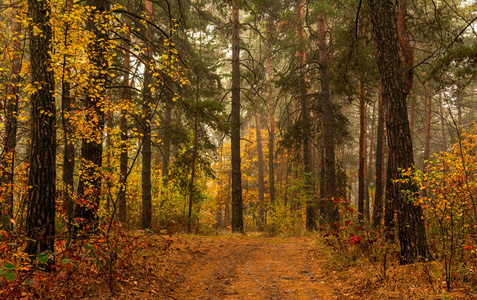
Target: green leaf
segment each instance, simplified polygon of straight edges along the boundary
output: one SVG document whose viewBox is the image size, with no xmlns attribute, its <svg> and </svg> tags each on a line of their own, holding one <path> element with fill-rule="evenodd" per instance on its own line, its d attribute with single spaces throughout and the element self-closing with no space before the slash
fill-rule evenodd
<svg viewBox="0 0 477 300">
<path fill-rule="evenodd" d="M 10 263 L 8 263 L 4 265 L 3 268 L 7 270 L 13 270 L 17 267 L 16 266 Z"/>
<path fill-rule="evenodd" d="M 68 264 L 70 261 L 70 259 L 65 258 L 64 259 L 63 258 L 61 262 L 63 263 L 61 264 Z"/>
<path fill-rule="evenodd" d="M 37 254 L 38 261 L 41 263 L 47 263 L 49 260 L 49 254 L 45 252 L 44 252 Z"/>
<path fill-rule="evenodd" d="M 11 281 L 15 280 L 16 275 L 15 274 L 15 273 L 10 270 L 6 270 L 8 271 L 5 271 L 2 275 L 7 279 Z"/>
</svg>

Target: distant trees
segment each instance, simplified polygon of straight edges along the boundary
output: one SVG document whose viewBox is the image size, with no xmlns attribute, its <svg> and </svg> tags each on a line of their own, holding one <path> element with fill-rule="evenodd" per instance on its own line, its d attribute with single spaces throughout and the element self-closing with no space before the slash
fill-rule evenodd
<svg viewBox="0 0 477 300">
<path fill-rule="evenodd" d="M 3 139 L 3 154 L 1 162 L 2 169 L 2 173 L 0 177 L 0 183 L 2 186 L 2 191 L 0 194 L 3 199 L 3 204 L 0 211 L 1 217 L 1 228 L 6 229 L 12 229 L 11 221 L 13 217 L 14 199 L 15 151 L 17 140 L 17 122 L 19 102 L 19 95 L 18 86 L 20 82 L 20 77 L 22 62 L 21 36 L 22 28 L 17 16 L 18 11 L 13 9 L 11 15 L 12 46 L 11 64 L 11 69 L 10 74 L 11 82 L 6 87 L 6 98 L 4 102 L 5 113 L 4 117 L 5 131 L 5 135 Z"/>
</svg>

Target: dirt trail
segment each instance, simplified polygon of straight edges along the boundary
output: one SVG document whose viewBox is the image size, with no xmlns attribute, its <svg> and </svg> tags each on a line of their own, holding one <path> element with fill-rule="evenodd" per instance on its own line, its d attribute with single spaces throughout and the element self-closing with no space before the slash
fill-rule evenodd
<svg viewBox="0 0 477 300">
<path fill-rule="evenodd" d="M 314 256 L 310 248 L 312 238 L 303 237 L 295 238 L 259 238 L 233 235 L 226 237 L 192 237 L 174 242 L 181 247 L 173 248 L 168 258 L 170 264 L 170 271 L 167 277 L 167 297 L 171 299 L 343 299 L 341 293 L 335 288 L 334 284 L 326 279 L 319 260 Z"/>
</svg>

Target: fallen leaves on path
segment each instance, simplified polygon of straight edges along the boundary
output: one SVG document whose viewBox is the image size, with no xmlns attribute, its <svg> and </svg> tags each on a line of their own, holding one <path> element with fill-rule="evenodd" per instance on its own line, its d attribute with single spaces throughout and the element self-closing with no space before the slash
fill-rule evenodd
<svg viewBox="0 0 477 300">
<path fill-rule="evenodd" d="M 175 271 L 177 275 L 168 281 L 168 286 L 171 291 L 170 297 L 176 299 L 339 299 L 340 295 L 332 283 L 322 276 L 323 272 L 310 247 L 312 239 L 308 237 L 286 238 L 258 238 L 235 235 L 223 237 L 188 237 L 186 248 L 190 250 L 180 255 L 169 253 L 171 263 L 176 262 L 179 267 Z"/>
</svg>

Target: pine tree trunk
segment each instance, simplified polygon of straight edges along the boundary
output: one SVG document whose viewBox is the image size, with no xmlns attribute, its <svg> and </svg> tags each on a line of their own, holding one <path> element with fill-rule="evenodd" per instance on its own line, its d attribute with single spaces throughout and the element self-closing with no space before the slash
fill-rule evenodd
<svg viewBox="0 0 477 300">
<path fill-rule="evenodd" d="M 171 138 L 169 132 L 165 132 L 162 139 L 163 145 L 163 149 L 162 172 L 162 177 L 163 187 L 167 186 L 169 177 L 169 167 L 171 155 Z M 166 131 L 170 129 L 172 118 L 172 107 L 171 102 L 167 100 L 164 114 L 164 118 L 163 122 L 166 128 Z"/>
<path fill-rule="evenodd" d="M 395 189 L 393 185 L 392 171 L 398 167 L 395 167 L 394 158 L 391 154 L 390 150 L 388 148 L 387 155 L 387 165 L 386 172 L 385 191 L 385 195 L 384 199 L 385 203 L 384 218 L 384 222 L 387 240 L 394 240 L 395 238 L 395 204 L 395 200 L 397 197 L 395 193 Z"/>
<path fill-rule="evenodd" d="M 373 174 L 373 161 L 374 153 L 373 151 L 375 130 L 376 108 L 376 103 L 373 103 L 371 123 L 371 126 L 369 138 L 369 149 L 368 160 L 366 185 L 367 185 L 365 200 L 366 200 L 365 205 L 365 216 L 367 220 L 371 222 L 371 218 L 370 205 L 371 198 L 369 194 L 369 190 L 372 182 Z"/>
<path fill-rule="evenodd" d="M 118 218 L 121 223 L 126 224 L 127 218 L 127 202 L 126 197 L 128 169 L 128 135 L 127 112 L 125 109 L 121 109 L 120 114 L 120 155 L 120 187 L 117 206 Z M 123 81 L 122 97 L 123 101 L 128 102 L 130 101 L 129 83 L 130 61 L 130 47 L 129 42 L 124 42 L 123 46 L 125 50 L 124 63 L 124 67 L 125 71 Z M 127 27 L 131 26 L 131 18 L 126 18 L 125 22 Z M 128 31 L 125 36 L 126 41 L 130 41 L 130 34 Z M 130 1 L 128 0 L 128 11 L 131 11 L 131 6 Z"/>
<path fill-rule="evenodd" d="M 444 111 L 443 104 L 442 92 L 440 90 L 439 95 L 440 121 L 442 136 L 442 151 L 447 151 L 447 138 L 446 134 L 445 117 Z"/>
<path fill-rule="evenodd" d="M 412 84 L 412 79 L 409 75 L 412 70 L 412 53 L 406 52 L 408 43 L 404 31 L 404 20 L 406 8 L 406 0 L 402 0 L 399 4 L 399 12 L 397 20 L 390 17 L 395 15 L 392 2 L 373 0 L 368 0 L 376 49 L 376 57 L 382 83 L 384 88 L 383 97 L 386 109 L 387 127 L 389 150 L 389 172 L 392 181 L 391 192 L 392 199 L 387 200 L 393 202 L 397 213 L 400 247 L 401 245 L 401 265 L 431 258 L 427 242 L 421 206 L 413 203 L 402 191 L 408 191 L 412 194 L 418 193 L 418 186 L 411 181 L 400 183 L 393 181 L 401 178 L 400 170 L 413 169 L 413 151 L 407 111 L 406 98 Z M 401 60 L 398 42 L 400 42 L 405 63 Z"/>
<path fill-rule="evenodd" d="M 320 174 L 319 178 L 320 182 L 320 200 L 319 204 L 320 216 L 320 221 L 325 220 L 327 220 L 327 216 L 326 218 L 327 213 L 325 205 L 327 203 L 325 202 L 326 196 L 326 188 L 325 167 L 325 154 L 324 139 L 323 134 L 320 140 Z M 323 131 L 323 124 L 322 126 L 322 133 Z M 351 197 L 348 198 L 351 199 Z"/>
<path fill-rule="evenodd" d="M 430 157 L 430 138 L 431 128 L 432 106 L 432 96 L 431 87 L 432 86 L 428 85 L 428 92 L 426 96 L 426 99 L 425 103 L 426 107 L 426 111 L 425 140 L 424 160 L 423 165 L 424 165 L 424 169 L 427 170 L 427 161 L 429 161 Z"/>
<path fill-rule="evenodd" d="M 414 93 L 412 93 L 410 97 L 410 113 L 409 111 L 410 119 L 410 124 L 411 140 L 413 140 L 414 139 L 415 125 L 414 126 L 415 122 L 416 102 L 416 97 Z"/>
<path fill-rule="evenodd" d="M 121 108 L 120 115 L 120 187 L 117 206 L 118 216 L 119 221 L 125 226 L 127 219 L 127 202 L 126 198 L 128 169 L 128 136 L 127 111 Z M 122 43 L 125 50 L 124 63 L 124 73 L 122 95 L 123 101 L 128 102 L 130 101 L 129 83 L 130 61 L 130 44 L 129 46 L 130 35 L 128 31 L 125 36 L 126 42 Z M 127 27 L 131 27 L 131 19 L 127 17 L 125 21 Z M 128 11 L 132 10 L 131 9 L 130 1 L 128 0 Z"/>
<path fill-rule="evenodd" d="M 229 179 L 227 187 L 228 187 L 227 191 L 227 195 L 225 205 L 225 225 L 226 227 L 231 226 L 231 208 L 230 210 L 231 204 L 231 176 L 229 176 Z"/>
<path fill-rule="evenodd" d="M 463 87 L 462 89 L 459 85 L 456 90 L 456 98 L 457 116 L 457 124 L 459 128 L 460 129 L 461 129 L 463 125 L 462 118 L 462 97 Z"/>
<path fill-rule="evenodd" d="M 107 58 L 108 50 L 107 44 L 109 39 L 107 28 L 104 28 L 108 22 L 104 15 L 109 9 L 110 5 L 109 0 L 88 0 L 87 4 L 93 8 L 86 25 L 88 31 L 92 32 L 94 36 L 94 40 L 88 48 L 87 56 L 95 71 L 90 77 L 91 87 L 98 91 L 95 93 L 89 93 L 85 99 L 86 122 L 91 126 L 91 132 L 89 137 L 83 138 L 81 149 L 82 164 L 78 186 L 78 197 L 80 198 L 74 208 L 77 225 L 76 229 L 80 229 L 85 231 L 96 230 L 98 218 L 97 213 L 100 204 L 102 156 L 103 152 L 102 139 L 104 129 L 105 115 L 103 107 L 106 96 L 106 84 L 108 76 L 107 71 L 109 67 Z"/>
<path fill-rule="evenodd" d="M 191 232 L 192 228 L 192 207 L 194 199 L 194 185 L 196 168 L 196 164 L 198 141 L 198 123 L 197 116 L 195 116 L 194 123 L 194 136 L 193 143 L 192 156 L 191 175 L 189 185 L 189 203 L 188 226 L 188 231 Z M 198 97 L 199 85 L 197 88 L 196 99 L 196 101 L 198 101 Z"/>
<path fill-rule="evenodd" d="M 107 122 L 106 123 L 107 128 L 106 133 L 106 157 L 105 168 L 107 171 L 105 178 L 105 184 L 107 189 L 106 196 L 106 207 L 105 207 L 107 215 L 111 217 L 111 210 L 112 200 L 111 196 L 112 182 L 112 174 L 111 169 L 112 171 L 111 159 L 112 145 L 111 141 L 112 123 L 112 112 L 108 110 L 106 118 Z M 108 97 L 112 97 L 111 93 L 110 91 Z"/>
<path fill-rule="evenodd" d="M 264 171 L 264 162 L 263 158 L 261 130 L 260 121 L 259 116 L 257 112 L 255 112 L 256 137 L 257 148 L 258 166 L 258 184 L 259 200 L 258 198 L 259 204 L 259 230 L 263 230 L 265 223 L 265 203 L 264 196 L 265 192 Z"/>
<path fill-rule="evenodd" d="M 74 129 L 74 125 L 71 119 L 66 117 L 66 115 L 70 115 L 73 110 L 74 99 L 71 96 L 70 69 L 70 66 L 68 62 L 68 56 L 66 53 L 63 58 L 62 83 L 62 91 L 61 100 L 62 106 L 61 111 L 64 139 L 63 164 L 63 173 L 64 195 L 64 199 L 69 221 L 68 225 L 68 229 L 71 235 L 74 204 L 73 198 L 74 190 L 74 178 L 75 156 L 75 144 L 73 139 Z M 64 46 L 66 50 L 69 46 L 68 44 L 69 24 L 67 23 L 65 27 L 65 35 Z M 66 6 L 67 13 L 70 13 L 71 6 L 73 5 L 72 1 L 68 0 Z"/>
<path fill-rule="evenodd" d="M 359 152 L 359 159 L 358 182 L 358 218 L 363 221 L 364 217 L 364 208 L 366 193 L 367 186 L 366 181 L 366 121 L 366 108 L 364 96 L 365 92 L 364 85 L 360 79 L 360 94 L 359 98 L 360 124 Z"/>
<path fill-rule="evenodd" d="M 324 187 L 324 196 L 325 218 L 328 223 L 333 223 L 334 227 L 338 227 L 340 215 L 339 217 L 338 205 L 335 205 L 333 198 L 336 198 L 337 194 L 337 181 L 335 167 L 335 151 L 333 125 L 333 111 L 331 102 L 327 52 L 325 25 L 324 17 L 323 13 L 318 15 L 317 29 L 319 53 L 321 89 L 321 102 L 322 122 L 324 146 L 324 174 L 325 178 Z"/>
<path fill-rule="evenodd" d="M 144 74 L 143 91 L 143 111 L 144 115 L 142 125 L 144 132 L 142 150 L 142 204 L 141 225 L 142 229 L 146 229 L 151 228 L 152 212 L 152 196 L 151 192 L 152 188 L 151 181 L 151 170 L 152 152 L 151 148 L 152 144 L 151 137 L 152 107 L 152 96 L 151 89 L 152 81 L 151 60 L 153 60 L 152 44 L 151 40 L 152 36 L 152 29 L 150 24 L 147 24 L 146 35 L 146 62 Z M 152 1 L 146 0 L 145 3 L 147 19 L 152 22 Z"/>
<path fill-rule="evenodd" d="M 241 124 L 240 115 L 240 56 L 239 27 L 239 0 L 232 0 L 232 102 L 231 121 L 232 125 L 231 134 L 231 151 L 232 185 L 232 232 L 244 233 L 243 216 L 242 184 L 241 181 L 241 164 L 240 141 L 240 128 Z"/>
<path fill-rule="evenodd" d="M 268 61 L 268 79 L 269 97 L 268 101 L 269 108 L 268 106 L 269 112 L 269 141 L 268 145 L 269 157 L 268 165 L 269 169 L 269 177 L 270 199 L 270 204 L 274 204 L 275 200 L 275 181 L 274 162 L 275 158 L 274 151 L 274 141 L 275 129 L 274 110 L 273 103 L 274 105 L 273 97 L 272 74 L 272 62 L 270 58 Z"/>
<path fill-rule="evenodd" d="M 383 211 L 383 207 L 384 185 L 383 181 L 384 165 L 385 135 L 384 137 L 384 118 L 385 120 L 384 111 L 384 105 L 383 101 L 382 96 L 383 89 L 381 84 L 379 85 L 378 106 L 378 113 L 377 136 L 376 150 L 375 171 L 376 180 L 375 183 L 375 199 L 373 211 L 373 223 L 376 228 L 382 225 Z"/>
<path fill-rule="evenodd" d="M 303 139 L 303 156 L 306 196 L 306 227 L 308 230 L 312 230 L 316 229 L 317 208 L 314 190 L 315 188 L 313 169 L 312 161 L 311 140 L 311 130 L 312 124 L 311 120 L 307 93 L 306 78 L 306 55 L 304 50 L 300 49 L 298 52 L 300 75 L 299 87 L 300 89 L 300 97 Z M 304 20 L 304 2 L 300 0 L 298 3 L 298 21 L 299 19 L 298 32 L 299 36 L 302 42 L 304 42 L 305 35 L 303 26 Z"/>
<path fill-rule="evenodd" d="M 29 29 L 31 64 L 31 84 L 38 89 L 31 95 L 31 120 L 32 124 L 31 137 L 31 143 L 30 166 L 28 183 L 26 233 L 28 240 L 25 252 L 34 260 L 37 253 L 45 251 L 54 252 L 55 230 L 56 166 L 56 108 L 54 95 L 55 87 L 54 71 L 51 67 L 50 49 L 52 38 L 52 29 L 50 23 L 51 10 L 45 1 L 28 0 L 28 16 L 31 20 Z M 43 34 L 34 34 L 38 29 Z"/>
</svg>

